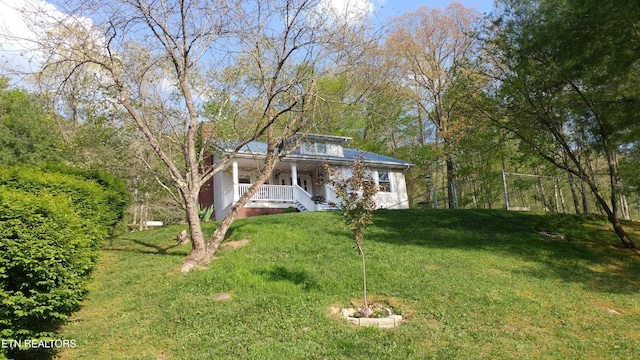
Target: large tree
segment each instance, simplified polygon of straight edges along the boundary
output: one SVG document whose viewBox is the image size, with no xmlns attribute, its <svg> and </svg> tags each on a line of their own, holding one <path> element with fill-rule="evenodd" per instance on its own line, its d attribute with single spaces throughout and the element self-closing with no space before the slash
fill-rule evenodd
<svg viewBox="0 0 640 360">
<path fill-rule="evenodd" d="M 494 16 L 493 25 L 488 31 L 486 60 L 492 64 L 493 81 L 486 91 L 495 106 L 485 115 L 518 136 L 522 144 L 558 167 L 573 174 L 588 185 L 625 247 L 636 248 L 620 224 L 621 179 L 619 169 L 619 159 L 622 149 L 635 146 L 628 134 L 637 133 L 637 118 L 640 108 L 640 88 L 637 81 L 640 62 L 640 35 L 636 29 L 640 24 L 640 6 L 637 2 L 601 1 L 595 2 L 574 0 L 558 1 L 539 0 L 521 1 L 504 0 Z M 605 165 L 598 167 L 600 161 Z"/>
<path fill-rule="evenodd" d="M 480 20 L 480 14 L 473 9 L 465 8 L 461 3 L 453 2 L 443 10 L 424 7 L 396 18 L 392 24 L 393 29 L 386 42 L 387 52 L 397 66 L 395 71 L 403 76 L 397 80 L 405 86 L 416 106 L 416 112 L 420 122 L 418 127 L 422 145 L 431 140 L 426 137 L 426 128 L 431 124 L 435 129 L 435 142 L 438 146 L 439 158 L 445 161 L 448 186 L 450 190 L 456 168 L 454 156 L 456 137 L 465 114 L 461 110 L 461 105 L 475 90 L 471 85 L 471 74 L 468 70 L 469 63 L 476 55 L 478 41 L 474 34 Z M 449 191 L 449 205 L 454 204 L 453 193 Z"/>
<path fill-rule="evenodd" d="M 93 73 L 102 103 L 124 113 L 144 136 L 149 146 L 164 165 L 165 173 L 155 177 L 184 209 L 192 243 L 192 249 L 181 268 L 185 271 L 212 258 L 237 212 L 267 179 L 275 166 L 293 148 L 283 145 L 285 140 L 311 120 L 316 98 L 317 79 L 339 71 L 357 59 L 357 50 L 362 48 L 352 35 L 365 30 L 361 23 L 336 18 L 329 12 L 319 10 L 317 0 L 263 0 L 247 2 L 228 0 L 205 1 L 191 0 L 165 2 L 152 0 L 101 1 L 65 1 L 55 5 L 67 15 L 62 18 L 44 10 L 31 14 L 33 28 L 45 29 L 38 33 L 37 41 L 42 54 L 46 54 L 44 70 L 62 77 L 63 83 L 78 78 L 73 75 L 87 69 Z M 223 170 L 237 151 L 254 139 L 264 139 L 269 146 L 261 175 L 250 190 L 241 197 L 210 239 L 206 241 L 201 230 L 197 199 L 200 187 L 216 173 Z M 209 124 L 210 139 L 203 147 L 197 132 L 203 122 Z M 215 152 L 215 162 L 204 161 Z"/>
<path fill-rule="evenodd" d="M 37 164 L 49 161 L 60 161 L 66 156 L 61 135 L 56 129 L 56 115 L 48 108 L 42 102 L 38 97 L 22 89 L 10 88 L 8 78 L 0 77 L 0 166 L 12 166 L 18 164 Z"/>
</svg>

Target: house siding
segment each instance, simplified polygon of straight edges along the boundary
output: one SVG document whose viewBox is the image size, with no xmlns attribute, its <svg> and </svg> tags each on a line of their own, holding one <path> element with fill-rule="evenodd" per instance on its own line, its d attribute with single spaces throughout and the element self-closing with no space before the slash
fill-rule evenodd
<svg viewBox="0 0 640 360">
<path fill-rule="evenodd" d="M 214 194 L 216 194 L 214 197 L 214 203 L 215 217 L 218 221 L 222 220 L 228 211 L 227 207 L 230 203 L 225 203 L 225 196 L 228 192 L 233 190 L 233 177 L 231 173 L 227 171 L 217 173 L 214 177 Z"/>
<path fill-rule="evenodd" d="M 392 192 L 378 192 L 376 195 L 376 203 L 378 208 L 397 209 L 405 209 L 409 207 L 405 178 L 403 172 L 392 171 L 388 171 L 391 183 Z"/>
</svg>

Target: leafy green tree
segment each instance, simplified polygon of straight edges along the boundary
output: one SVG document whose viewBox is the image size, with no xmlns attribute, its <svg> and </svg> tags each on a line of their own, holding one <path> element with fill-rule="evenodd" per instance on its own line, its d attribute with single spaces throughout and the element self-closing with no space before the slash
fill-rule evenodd
<svg viewBox="0 0 640 360">
<path fill-rule="evenodd" d="M 486 112 L 487 117 L 516 135 L 523 145 L 556 166 L 573 174 L 587 184 L 607 216 L 624 247 L 636 248 L 620 224 L 619 205 L 621 182 L 619 167 L 620 150 L 633 145 L 628 135 L 638 131 L 634 121 L 640 107 L 640 89 L 637 85 L 638 66 L 640 62 L 640 36 L 635 29 L 640 23 L 639 5 L 635 2 L 601 1 L 520 1 L 504 0 L 487 34 L 486 59 L 492 63 L 493 80 L 486 92 L 496 105 Z M 605 161 L 604 169 L 596 168 L 597 161 Z M 606 186 L 602 187 L 601 180 L 605 180 Z"/>
<path fill-rule="evenodd" d="M 318 98 L 322 99 L 315 113 L 312 128 L 314 132 L 347 136 L 352 138 L 349 147 L 409 160 L 419 165 L 432 162 L 424 160 L 425 147 L 431 153 L 431 145 L 425 145 L 425 135 L 421 125 L 417 125 L 418 117 L 414 113 L 415 103 L 395 68 L 391 57 L 383 46 L 375 46 L 366 55 L 363 60 L 356 65 L 354 71 L 321 79 L 318 83 Z M 416 171 L 411 171 L 415 176 L 407 175 L 407 186 L 411 200 L 414 192 L 423 190 L 420 184 L 424 183 L 423 175 Z"/>
<path fill-rule="evenodd" d="M 640 149 L 637 143 L 629 151 L 625 152 L 624 157 L 621 161 L 620 168 L 621 174 L 626 184 L 633 187 L 637 193 L 640 191 L 640 176 L 639 172 L 640 166 Z"/>
<path fill-rule="evenodd" d="M 49 161 L 60 161 L 64 155 L 63 141 L 54 120 L 54 115 L 43 106 L 35 96 L 22 89 L 9 88 L 7 78 L 0 78 L 0 165 L 9 166 L 17 164 L 37 164 Z"/>
</svg>

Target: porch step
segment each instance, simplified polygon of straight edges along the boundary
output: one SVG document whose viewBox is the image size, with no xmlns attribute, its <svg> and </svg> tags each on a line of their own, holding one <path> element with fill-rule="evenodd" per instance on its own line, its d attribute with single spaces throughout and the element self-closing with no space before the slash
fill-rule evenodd
<svg viewBox="0 0 640 360">
<path fill-rule="evenodd" d="M 323 211 L 328 211 L 339 210 L 341 209 L 337 206 L 333 205 L 324 204 L 320 206 L 320 210 Z"/>
<path fill-rule="evenodd" d="M 305 212 L 309 211 L 303 204 L 298 201 L 295 201 L 295 206 L 297 210 L 301 212 Z"/>
</svg>

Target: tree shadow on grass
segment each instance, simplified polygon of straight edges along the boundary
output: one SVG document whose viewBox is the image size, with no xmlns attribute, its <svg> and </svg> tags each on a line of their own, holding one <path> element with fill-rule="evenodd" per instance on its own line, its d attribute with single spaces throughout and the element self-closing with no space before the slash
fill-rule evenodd
<svg viewBox="0 0 640 360">
<path fill-rule="evenodd" d="M 423 246 L 436 249 L 476 249 L 521 258 L 544 265 L 544 269 L 520 269 L 516 272 L 535 278 L 558 278 L 568 282 L 577 282 L 592 290 L 604 292 L 629 294 L 640 291 L 640 258 L 616 245 L 615 237 L 592 218 L 558 214 L 551 215 L 489 210 L 402 210 L 398 211 L 376 211 L 374 219 L 375 231 L 365 235 L 365 240 L 402 245 Z M 565 239 L 544 237 L 539 235 L 540 231 L 560 232 L 566 235 Z"/>
<path fill-rule="evenodd" d="M 119 240 L 124 241 L 128 241 L 141 246 L 144 248 L 134 247 L 104 247 L 103 250 L 112 251 L 134 252 L 144 254 L 166 255 L 173 256 L 177 256 L 184 257 L 186 254 L 179 252 L 169 252 L 169 250 L 173 249 L 181 245 L 174 244 L 167 246 L 161 246 L 136 239 L 124 238 L 119 238 Z"/>
<path fill-rule="evenodd" d="M 270 269 L 257 271 L 257 274 L 267 278 L 267 280 L 275 282 L 280 281 L 285 281 L 290 282 L 298 286 L 303 290 L 307 292 L 316 289 L 320 289 L 318 284 L 305 270 L 291 270 L 281 266 L 275 266 Z"/>
<path fill-rule="evenodd" d="M 47 360 L 54 359 L 59 352 L 57 349 L 52 349 L 32 348 L 34 349 L 22 350 L 9 350 L 7 354 L 9 359 L 34 360 Z"/>
</svg>

